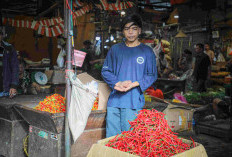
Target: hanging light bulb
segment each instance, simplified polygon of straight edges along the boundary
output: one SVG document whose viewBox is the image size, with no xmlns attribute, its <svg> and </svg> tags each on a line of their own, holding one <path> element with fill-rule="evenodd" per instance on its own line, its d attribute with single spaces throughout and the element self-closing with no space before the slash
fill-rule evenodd
<svg viewBox="0 0 232 157">
<path fill-rule="evenodd" d="M 97 41 L 101 39 L 100 38 L 99 36 L 96 36 L 96 39 Z"/>
<path fill-rule="evenodd" d="M 123 16 L 127 13 L 125 11 L 121 11 L 121 16 Z"/>
<path fill-rule="evenodd" d="M 179 18 L 179 15 L 174 15 L 174 18 L 177 19 Z"/>
</svg>

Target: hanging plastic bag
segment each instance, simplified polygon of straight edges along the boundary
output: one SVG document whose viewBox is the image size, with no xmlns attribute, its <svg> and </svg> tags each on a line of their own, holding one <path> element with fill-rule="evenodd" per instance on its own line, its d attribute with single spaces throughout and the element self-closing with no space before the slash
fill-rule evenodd
<svg viewBox="0 0 232 157">
<path fill-rule="evenodd" d="M 181 101 L 183 103 L 187 103 L 187 101 L 185 97 L 179 93 L 175 93 L 174 96 L 175 99 Z"/>
<path fill-rule="evenodd" d="M 89 82 L 91 83 L 84 84 L 79 80 L 73 72 L 68 72 L 68 78 L 70 79 L 72 86 L 71 98 L 70 107 L 68 113 L 68 117 L 69 125 L 72 135 L 74 142 L 78 139 L 78 138 L 83 132 L 87 123 L 88 118 L 97 95 L 98 91 L 98 83 L 95 81 Z"/>
<path fill-rule="evenodd" d="M 61 50 L 57 58 L 57 63 L 58 67 L 63 68 L 64 66 L 64 57 L 66 54 L 64 49 L 61 49 Z"/>
</svg>

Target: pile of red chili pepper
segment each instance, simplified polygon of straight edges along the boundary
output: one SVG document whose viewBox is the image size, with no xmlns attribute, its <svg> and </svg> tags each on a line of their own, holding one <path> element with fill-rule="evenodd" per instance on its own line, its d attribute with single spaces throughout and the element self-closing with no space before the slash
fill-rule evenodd
<svg viewBox="0 0 232 157">
<path fill-rule="evenodd" d="M 159 157 L 157 156 L 167 157 L 183 152 L 190 149 L 190 148 L 195 147 L 194 140 L 192 145 L 184 143 L 181 139 L 176 136 L 177 133 L 172 132 L 168 124 L 166 119 L 164 118 L 165 114 L 154 109 L 150 110 L 142 109 L 135 120 L 129 122 L 131 126 L 129 131 L 125 131 L 121 134 L 110 140 L 106 145 L 106 146 L 136 155 L 143 157 Z"/>
<path fill-rule="evenodd" d="M 66 111 L 65 98 L 59 94 L 54 94 L 50 96 L 47 96 L 44 100 L 39 102 L 39 103 L 34 109 L 42 111 L 44 111 L 52 113 L 61 113 Z"/>
</svg>

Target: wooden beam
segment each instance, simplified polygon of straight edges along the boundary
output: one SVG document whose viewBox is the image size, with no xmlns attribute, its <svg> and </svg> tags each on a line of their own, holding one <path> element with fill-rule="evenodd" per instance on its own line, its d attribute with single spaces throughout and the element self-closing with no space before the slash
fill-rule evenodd
<svg viewBox="0 0 232 157">
<path fill-rule="evenodd" d="M 35 20 L 37 20 L 41 17 L 43 17 L 43 16 L 57 8 L 62 2 L 63 1 L 58 1 L 60 2 L 57 2 L 49 8 L 43 12 L 39 14 L 39 15 L 35 17 Z"/>
<path fill-rule="evenodd" d="M 155 8 L 153 7 L 158 8 L 164 8 L 171 9 L 173 7 L 169 6 L 165 6 L 157 5 L 145 4 L 139 3 L 138 6 L 152 7 Z"/>
</svg>

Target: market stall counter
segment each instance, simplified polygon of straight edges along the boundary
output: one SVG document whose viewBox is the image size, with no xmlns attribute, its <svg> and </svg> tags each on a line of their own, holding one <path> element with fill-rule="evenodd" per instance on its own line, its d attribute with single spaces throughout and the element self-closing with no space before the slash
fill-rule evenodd
<svg viewBox="0 0 232 157">
<path fill-rule="evenodd" d="M 22 104 L 26 106 L 30 106 L 32 107 L 36 105 L 44 96 L 40 95 L 34 96 L 24 95 L 20 95 L 22 96 L 16 96 L 15 98 L 11 99 L 7 97 L 4 97 L 0 98 L 0 134 L 1 138 L 0 143 L 1 146 L 0 151 L 0 155 L 6 156 L 9 157 L 14 157 L 16 156 L 21 157 L 25 157 L 25 154 L 23 150 L 23 139 L 27 138 L 28 132 L 29 124 L 25 121 L 15 109 L 14 106 L 17 106 L 18 104 Z"/>
<path fill-rule="evenodd" d="M 13 99 L 5 98 L 0 98 L 0 126 L 1 124 L 0 134 L 6 136 L 6 139 L 10 139 L 9 137 L 13 136 L 10 130 L 15 130 L 14 137 L 18 139 L 18 143 L 13 144 L 14 148 L 10 148 L 11 145 L 9 144 L 0 148 L 0 155 L 8 156 L 12 157 L 16 156 L 15 153 L 19 157 L 25 157 L 24 149 L 24 145 L 28 146 L 26 151 L 29 156 L 38 157 L 46 157 L 49 153 L 51 157 L 55 157 L 64 156 L 64 121 L 65 113 L 51 113 L 44 111 L 36 110 L 35 107 L 49 95 L 43 94 L 38 95 L 21 95 L 17 96 Z M 101 139 L 105 138 L 105 119 L 106 111 L 102 110 L 97 110 L 91 112 L 89 116 L 85 130 L 83 133 L 72 147 L 72 154 L 79 156 L 86 156 L 92 144 Z M 20 123 L 18 121 L 17 129 L 13 122 L 16 118 Z M 23 145 L 23 139 L 27 139 L 27 141 Z M 9 155 L 11 152 L 9 151 L 13 151 L 14 155 Z M 21 126 L 22 121 L 26 127 Z M 17 151 L 16 147 L 22 152 Z M 1 140 L 0 140 L 3 142 L 7 140 Z M 19 131 L 20 128 L 23 131 Z M 8 127 L 8 123 L 10 124 Z"/>
<path fill-rule="evenodd" d="M 0 138 L 1 136 L 0 145 L 1 145 L 0 150 L 0 156 L 3 155 L 3 156 L 12 157 L 18 156 L 19 157 L 24 157 L 24 153 L 22 147 L 23 149 L 23 137 L 24 139 L 27 135 L 28 129 L 28 125 L 13 108 L 13 105 L 15 104 L 10 105 L 2 103 L 0 103 Z"/>
</svg>

